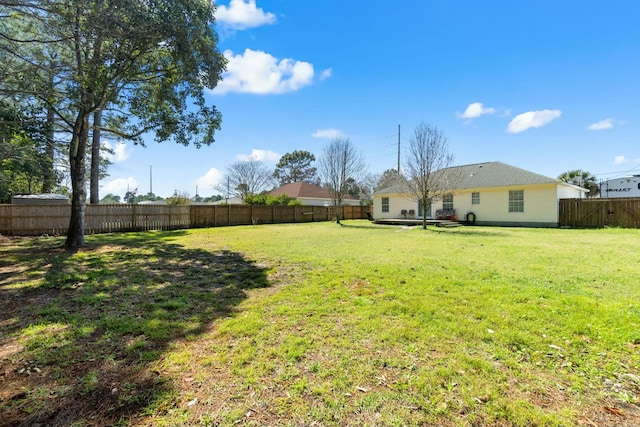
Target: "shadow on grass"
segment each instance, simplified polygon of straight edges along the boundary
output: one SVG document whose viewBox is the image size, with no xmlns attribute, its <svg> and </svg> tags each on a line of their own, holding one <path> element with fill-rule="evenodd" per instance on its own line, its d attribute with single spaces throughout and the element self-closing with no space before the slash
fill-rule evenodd
<svg viewBox="0 0 640 427">
<path fill-rule="evenodd" d="M 144 415 L 165 413 L 178 407 L 178 387 L 153 365 L 178 341 L 201 335 L 210 329 L 217 319 L 233 316 L 249 289 L 270 286 L 264 269 L 237 253 L 226 251 L 215 252 L 186 248 L 170 241 L 182 232 L 98 236 L 89 239 L 90 246 L 74 254 L 67 253 L 49 240 L 23 241 L 2 250 L 2 258 L 10 261 L 0 263 L 0 371 L 4 372 L 0 394 L 1 426 L 49 426 L 126 424 Z"/>
<path fill-rule="evenodd" d="M 360 222 L 356 222 L 350 219 L 348 222 L 343 221 L 339 224 L 335 225 L 345 228 L 369 229 L 374 229 L 379 230 L 383 229 L 388 228 L 388 226 L 380 225 L 369 222 L 368 221 L 360 220 Z"/>
</svg>

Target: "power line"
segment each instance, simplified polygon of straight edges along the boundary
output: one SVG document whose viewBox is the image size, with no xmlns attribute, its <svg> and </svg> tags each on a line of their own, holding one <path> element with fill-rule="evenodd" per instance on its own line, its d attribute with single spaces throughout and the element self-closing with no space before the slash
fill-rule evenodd
<svg viewBox="0 0 640 427">
<path fill-rule="evenodd" d="M 640 165 L 637 166 L 631 169 L 620 171 L 611 172 L 601 173 L 596 173 L 593 175 L 599 175 L 597 176 L 606 175 L 619 175 L 622 177 L 623 175 L 621 174 L 623 174 L 635 171 L 639 169 L 640 169 Z"/>
</svg>

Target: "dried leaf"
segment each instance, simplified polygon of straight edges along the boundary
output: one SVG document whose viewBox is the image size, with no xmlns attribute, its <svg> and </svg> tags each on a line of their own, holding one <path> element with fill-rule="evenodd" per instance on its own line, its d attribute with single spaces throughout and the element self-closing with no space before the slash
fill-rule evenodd
<svg viewBox="0 0 640 427">
<path fill-rule="evenodd" d="M 479 403 L 483 404 L 488 402 L 490 399 L 491 398 L 490 395 L 486 395 L 482 396 L 473 398 Z"/>
<path fill-rule="evenodd" d="M 603 407 L 603 410 L 612 414 L 619 416 L 624 417 L 624 413 L 618 408 L 614 407 Z"/>
</svg>

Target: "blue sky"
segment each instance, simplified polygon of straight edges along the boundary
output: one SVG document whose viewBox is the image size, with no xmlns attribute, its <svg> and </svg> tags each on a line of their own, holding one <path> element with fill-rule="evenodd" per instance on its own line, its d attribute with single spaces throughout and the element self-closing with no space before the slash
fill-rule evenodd
<svg viewBox="0 0 640 427">
<path fill-rule="evenodd" d="M 372 175 L 397 166 L 398 125 L 402 148 L 408 146 L 414 127 L 424 120 L 445 132 L 457 164 L 499 161 L 552 177 L 571 169 L 585 169 L 602 179 L 640 173 L 640 2 L 633 0 L 610 1 L 406 0 L 395 2 L 348 0 L 219 0 L 216 15 L 220 51 L 229 59 L 228 70 L 219 86 L 207 95 L 207 100 L 221 111 L 223 120 L 214 145 L 200 149 L 150 141 L 146 147 L 117 144 L 109 177 L 102 182 L 101 196 L 112 193 L 122 196 L 128 187 L 144 194 L 150 190 L 150 166 L 154 193 L 167 198 L 176 190 L 193 196 L 197 190 L 204 197 L 219 193 L 215 188 L 231 163 L 253 157 L 272 168 L 284 153 L 305 149 L 320 157 L 323 147 L 336 136 L 346 137 L 363 153 Z"/>
</svg>

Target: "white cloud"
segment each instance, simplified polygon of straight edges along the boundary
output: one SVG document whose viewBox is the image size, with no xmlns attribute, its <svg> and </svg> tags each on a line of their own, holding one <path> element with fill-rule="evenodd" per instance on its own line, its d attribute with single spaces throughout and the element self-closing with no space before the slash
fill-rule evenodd
<svg viewBox="0 0 640 427">
<path fill-rule="evenodd" d="M 311 135 L 313 138 L 330 139 L 343 138 L 346 136 L 340 130 L 336 129 L 319 129 Z"/>
<path fill-rule="evenodd" d="M 614 157 L 614 165 L 621 165 L 631 163 L 640 163 L 640 158 L 632 159 L 630 159 L 622 155 L 619 155 Z"/>
<path fill-rule="evenodd" d="M 222 172 L 215 168 L 211 168 L 210 170 L 206 172 L 203 176 L 199 177 L 195 182 L 196 185 L 201 188 L 215 187 L 217 185 L 221 183 L 224 175 Z"/>
<path fill-rule="evenodd" d="M 320 76 L 320 80 L 324 80 L 330 77 L 331 77 L 333 69 L 332 68 L 328 68 L 324 70 L 323 70 Z"/>
<path fill-rule="evenodd" d="M 230 92 L 260 94 L 278 94 L 295 91 L 311 84 L 314 76 L 314 69 L 311 63 L 288 58 L 280 60 L 265 52 L 246 49 L 243 54 L 236 55 L 230 50 L 225 50 L 224 55 L 228 61 L 227 70 L 222 76 L 222 80 L 213 91 L 214 94 L 224 94 Z"/>
<path fill-rule="evenodd" d="M 479 102 L 475 102 L 468 105 L 466 109 L 462 114 L 456 113 L 457 117 L 466 119 L 470 119 L 479 117 L 486 114 L 493 114 L 497 111 L 493 108 L 489 107 L 484 107 L 483 103 Z"/>
<path fill-rule="evenodd" d="M 587 129 L 592 131 L 597 130 L 602 130 L 609 129 L 613 128 L 613 119 L 609 118 L 600 121 L 592 124 L 587 127 Z"/>
<path fill-rule="evenodd" d="M 121 142 L 115 143 L 117 144 L 112 144 L 106 141 L 102 144 L 107 148 L 114 151 L 114 154 L 107 155 L 107 159 L 113 163 L 117 163 L 122 162 L 126 160 L 131 156 L 132 148 L 128 147 L 125 143 Z"/>
<path fill-rule="evenodd" d="M 133 191 L 139 187 L 137 180 L 131 177 L 125 178 L 116 178 L 108 181 L 103 184 L 101 193 L 108 194 L 113 194 L 117 195 L 126 193 L 127 190 Z M 140 191 L 137 192 L 140 193 Z"/>
<path fill-rule="evenodd" d="M 257 161 L 271 163 L 275 163 L 279 161 L 281 157 L 281 155 L 275 152 L 268 150 L 252 149 L 251 155 L 241 154 L 237 155 L 236 158 L 241 161 Z"/>
<path fill-rule="evenodd" d="M 561 116 L 561 110 L 548 110 L 531 111 L 519 114 L 509 123 L 507 131 L 511 133 L 519 133 L 531 128 L 537 128 L 542 127 Z"/>
<path fill-rule="evenodd" d="M 276 16 L 272 13 L 266 12 L 261 8 L 257 8 L 255 0 L 250 0 L 246 1 L 240 0 L 231 0 L 229 6 L 219 5 L 216 10 L 215 17 L 216 21 L 226 27 L 237 30 L 242 30 L 276 23 Z"/>
<path fill-rule="evenodd" d="M 620 155 L 614 157 L 614 165 L 619 165 L 624 164 L 629 162 L 629 160 L 625 158 L 625 156 Z"/>
</svg>

